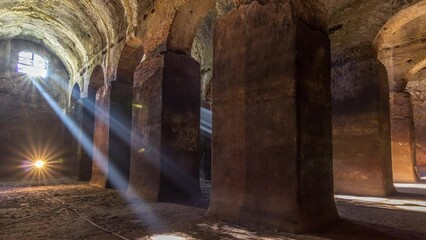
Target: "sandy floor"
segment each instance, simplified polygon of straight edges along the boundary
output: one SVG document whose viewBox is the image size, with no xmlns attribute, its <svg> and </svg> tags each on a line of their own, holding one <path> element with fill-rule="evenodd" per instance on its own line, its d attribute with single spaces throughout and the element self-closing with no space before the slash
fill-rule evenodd
<svg viewBox="0 0 426 240">
<path fill-rule="evenodd" d="M 61 180 L 46 186 L 30 186 L 24 183 L 8 183 L 0 184 L 0 240 L 62 239 L 178 239 L 340 239 L 344 240 L 373 239 L 426 239 L 426 198 L 420 198 L 413 200 L 413 196 L 404 196 L 390 199 L 356 198 L 345 196 L 337 196 L 337 203 L 342 220 L 327 229 L 304 235 L 294 235 L 260 229 L 254 230 L 206 217 L 206 210 L 197 208 L 166 203 L 147 204 L 135 199 L 125 199 L 120 192 L 113 190 L 98 189 L 83 183 L 74 182 L 69 180 Z"/>
</svg>

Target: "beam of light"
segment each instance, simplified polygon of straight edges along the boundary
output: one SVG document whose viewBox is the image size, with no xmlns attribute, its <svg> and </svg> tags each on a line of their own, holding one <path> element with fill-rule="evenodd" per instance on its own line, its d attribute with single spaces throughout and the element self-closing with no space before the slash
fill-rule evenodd
<svg viewBox="0 0 426 240">
<path fill-rule="evenodd" d="M 33 77 L 40 77 L 45 78 L 47 75 L 47 71 L 48 63 L 47 59 L 46 59 L 39 55 L 32 52 L 26 51 L 21 51 L 19 54 L 19 59 L 17 67 L 18 68 L 18 72 L 27 74 L 28 76 Z"/>
<path fill-rule="evenodd" d="M 139 149 L 131 149 L 131 151 L 141 151 L 138 153 L 149 154 L 157 158 L 161 159 L 162 168 L 157 170 L 162 172 L 164 177 L 174 184 L 187 196 L 198 196 L 201 190 L 200 187 L 199 178 L 194 178 L 182 169 L 172 158 L 161 153 L 159 149 L 154 149 L 143 144 L 135 144 L 138 146 L 143 146 Z M 93 147 L 93 143 L 77 126 L 71 128 L 77 130 L 71 131 L 76 139 L 81 142 L 82 147 L 94 161 L 100 169 L 107 176 L 108 182 L 113 187 L 119 189 L 127 185 L 127 178 L 124 178 L 118 169 L 112 161 L 108 161 L 108 157 L 97 149 Z M 122 141 L 132 147 L 132 140 L 136 143 L 144 143 L 145 141 L 137 134 L 133 134 L 130 127 L 121 123 L 126 121 L 118 115 L 109 113 L 104 109 L 96 106 L 96 102 L 89 98 L 84 107 L 94 115 L 110 116 L 106 118 L 97 118 L 98 121 L 101 120 L 103 124 L 108 125 L 110 130 L 115 135 Z M 210 123 L 210 129 L 211 127 L 211 111 L 207 110 L 203 115 L 206 121 Z M 141 196 L 137 196 L 135 192 L 130 185 L 128 185 L 127 194 L 141 198 Z M 72 92 L 72 98 L 77 99 L 80 94 L 76 92 Z M 79 131 L 82 136 L 77 136 L 73 133 Z M 140 106 L 134 105 L 135 109 Z M 91 148 L 94 151 L 91 153 Z"/>
<path fill-rule="evenodd" d="M 395 183 L 394 186 L 398 188 L 405 188 L 422 189 L 426 189 L 426 184 L 418 183 L 413 184 L 399 183 Z"/>
<path fill-rule="evenodd" d="M 335 195 L 336 199 L 339 199 L 351 201 L 365 205 L 381 208 L 390 209 L 399 209 L 416 212 L 426 212 L 426 201 L 410 199 L 385 198 L 373 197 L 361 197 L 357 196 L 339 195 Z"/>
<path fill-rule="evenodd" d="M 104 163 L 108 162 L 106 158 L 103 153 L 93 146 L 93 142 L 90 141 L 86 133 L 83 132 L 75 122 L 74 120 L 63 114 L 62 110 L 57 104 L 53 98 L 49 95 L 37 81 L 33 81 L 34 84 L 44 98 L 55 113 L 60 119 L 64 125 L 65 125 L 76 140 L 79 141 L 83 149 L 89 154 L 90 154 L 93 147 L 93 152 L 89 157 L 93 158 L 95 154 L 98 160 L 99 158 L 98 166 L 101 166 L 101 169 L 105 174 L 110 166 Z M 121 176 L 117 176 L 114 182 L 118 185 L 122 184 L 126 180 Z M 109 169 L 110 171 L 119 172 L 113 169 Z"/>
<path fill-rule="evenodd" d="M 189 195 L 195 195 L 194 189 L 200 188 L 199 178 L 196 179 L 189 175 L 180 167 L 177 164 L 172 158 L 163 154 L 157 150 L 155 150 L 149 146 L 144 146 L 144 140 L 138 134 L 132 134 L 130 127 L 121 123 L 126 121 L 117 115 L 107 113 L 104 109 L 97 107 L 95 102 L 88 101 L 87 109 L 95 115 L 109 115 L 109 123 L 107 119 L 103 123 L 108 125 L 115 135 L 121 140 L 130 146 L 131 146 L 133 140 L 137 146 L 143 146 L 139 149 L 130 151 L 138 151 L 141 153 L 148 154 L 148 151 L 153 156 L 161 157 L 163 166 L 157 171 L 163 171 L 167 178 L 168 178 L 185 192 Z M 112 179 L 112 183 L 115 183 L 115 187 L 123 186 L 124 182 L 117 168 L 114 166 L 109 171 L 111 172 L 110 176 L 114 176 L 115 179 Z M 211 111 L 210 114 L 204 114 L 211 119 Z M 114 164 L 111 161 L 109 166 Z M 105 166 L 105 173 L 107 170 Z M 128 192 L 132 192 L 130 189 Z M 108 159 L 104 156 L 105 159 Z"/>
<path fill-rule="evenodd" d="M 62 122 L 68 129 L 76 140 L 79 141 L 83 149 L 89 154 L 91 158 L 97 161 L 98 166 L 104 166 L 100 168 L 107 177 L 108 170 L 113 172 L 112 176 L 114 176 L 110 183 L 114 186 L 121 186 L 125 182 L 127 182 L 123 176 L 119 172 L 114 165 L 108 165 L 108 160 L 106 156 L 96 147 L 93 144 L 85 132 L 83 132 L 73 120 L 63 113 L 61 108 L 58 105 L 41 85 L 37 81 L 33 81 L 33 83 L 36 87 L 42 96 L 47 102 L 52 109 Z M 152 229 L 158 229 L 159 226 L 166 226 L 153 212 L 149 207 L 145 201 L 138 197 L 136 200 L 139 204 L 148 206 L 142 214 L 136 209 L 132 208 L 132 211 Z M 133 199 L 129 198 L 125 193 L 120 192 L 122 196 L 128 203 L 132 203 Z M 133 191 L 130 185 L 129 188 Z M 96 156 L 94 159 L 94 154 Z"/>
<path fill-rule="evenodd" d="M 67 119 L 62 120 L 73 135 L 80 143 L 83 148 L 102 170 L 105 175 L 109 177 L 108 181 L 113 187 L 118 188 L 127 184 L 127 179 L 123 177 L 118 169 L 113 162 L 109 161 L 107 156 L 106 156 L 94 146 L 90 139 L 72 120 Z M 199 178 L 194 178 L 187 173 L 173 161 L 172 161 L 170 157 L 166 156 L 157 150 L 153 150 L 150 146 L 145 146 L 138 150 L 146 153 L 150 150 L 152 155 L 161 157 L 163 167 L 157 171 L 163 170 L 164 175 L 189 196 L 193 196 L 198 194 L 195 189 L 199 189 L 200 187 Z M 107 118 L 98 118 L 98 120 L 102 120 L 104 124 L 109 125 L 110 130 L 124 142 L 131 147 L 132 141 L 143 143 L 141 136 L 131 133 L 130 127 L 121 123 L 126 121 L 117 115 L 108 113 L 102 108 L 96 106 L 96 102 L 89 100 L 87 103 L 86 109 L 92 112 L 93 115 L 97 115 L 110 116 Z M 55 108 L 56 102 L 48 96 L 44 90 L 45 96 L 51 104 L 52 108 Z M 141 201 L 141 197 L 134 194 L 135 192 L 129 184 L 127 192 L 137 197 Z M 79 94 L 75 92 L 72 96 L 75 99 L 79 98 Z M 60 118 L 66 118 L 61 114 Z M 91 153 L 90 149 L 93 149 L 93 153 Z M 128 200 L 126 195 L 124 199 Z M 133 107 L 137 108 L 140 106 L 135 106 Z M 159 218 L 155 221 L 158 222 Z M 211 114 L 209 116 L 211 119 Z"/>
<path fill-rule="evenodd" d="M 201 108 L 200 111 L 200 129 L 208 134 L 208 136 L 211 136 L 212 134 L 212 111 L 208 109 L 204 108 Z"/>
<path fill-rule="evenodd" d="M 154 235 L 149 238 L 151 240 L 190 240 L 195 239 L 185 234 L 178 233 L 176 234 L 164 234 Z"/>
</svg>

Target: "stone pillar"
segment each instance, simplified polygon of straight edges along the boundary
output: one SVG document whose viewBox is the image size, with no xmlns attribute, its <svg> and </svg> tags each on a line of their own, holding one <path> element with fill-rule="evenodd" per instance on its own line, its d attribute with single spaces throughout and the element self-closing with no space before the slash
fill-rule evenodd
<svg viewBox="0 0 426 240">
<path fill-rule="evenodd" d="M 93 164 L 92 167 L 92 176 L 89 184 L 102 188 L 106 187 L 108 172 L 108 158 L 109 136 L 109 110 L 110 100 L 111 86 L 103 86 L 97 91 L 96 96 L 95 119 L 94 142 Z"/>
<path fill-rule="evenodd" d="M 332 70 L 333 120 L 333 150 L 335 182 L 335 190 L 337 194 L 361 195 L 366 196 L 387 196 L 395 191 L 393 185 L 390 136 L 389 91 L 386 69 L 378 60 L 374 59 L 374 52 L 370 46 L 363 46 L 346 50 L 341 54 L 335 53 Z"/>
<path fill-rule="evenodd" d="M 420 177 L 424 177 L 426 172 L 426 100 L 426 87 L 422 80 L 425 78 L 421 78 L 421 81 L 409 81 L 407 85 L 407 90 L 409 90 L 412 107 L 412 118 L 414 126 L 415 143 L 416 153 L 416 158 L 415 165 L 417 168 Z"/>
<path fill-rule="evenodd" d="M 287 3 L 261 5 L 256 2 L 250 5 L 241 6 L 222 16 L 216 24 L 214 42 L 213 114 L 212 191 L 209 214 L 224 219 L 245 223 L 267 225 L 287 231 L 298 232 L 309 230 L 334 221 L 337 217 L 333 192 L 331 122 L 330 61 L 330 49 L 328 35 L 307 25 L 302 21 L 294 17 L 291 4 Z"/>
<path fill-rule="evenodd" d="M 143 61 L 136 71 L 134 81 L 134 98 L 132 148 L 132 155 L 130 175 L 130 184 L 132 193 L 140 196 L 145 200 L 155 201 L 159 200 L 174 201 L 199 197 L 200 193 L 199 178 L 199 158 L 198 153 L 199 143 L 200 87 L 200 68 L 198 63 L 189 56 L 168 52 L 163 55 Z"/>
<path fill-rule="evenodd" d="M 415 160 L 415 151 L 416 147 L 415 144 L 413 119 L 410 94 L 405 92 L 392 92 L 390 95 L 391 130 L 392 156 L 392 164 L 393 178 L 394 182 L 405 183 L 414 183 L 418 181 L 414 170 Z"/>
</svg>

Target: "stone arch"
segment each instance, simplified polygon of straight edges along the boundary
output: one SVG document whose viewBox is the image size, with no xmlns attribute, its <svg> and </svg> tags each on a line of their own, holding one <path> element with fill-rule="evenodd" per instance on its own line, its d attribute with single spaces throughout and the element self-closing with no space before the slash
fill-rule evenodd
<svg viewBox="0 0 426 240">
<path fill-rule="evenodd" d="M 207 13 L 214 8 L 216 0 L 198 1 L 188 0 L 177 11 L 171 26 L 166 45 L 166 51 L 156 56 L 150 56 L 139 66 L 136 74 L 135 91 L 135 102 L 140 108 L 134 108 L 134 121 L 139 126 L 134 126 L 135 135 L 143 136 L 139 139 L 134 139 L 134 148 L 138 151 L 133 151 L 131 173 L 130 179 L 135 191 L 145 199 L 177 202 L 197 200 L 200 194 L 198 149 L 200 125 L 200 64 L 191 57 L 191 50 L 198 26 Z M 142 172 L 137 169 L 151 169 L 147 172 Z"/>
<path fill-rule="evenodd" d="M 200 2 L 195 0 L 187 0 L 184 5 L 180 7 L 173 21 L 170 31 L 167 44 L 167 48 L 169 51 L 182 53 L 190 55 L 193 44 L 194 38 L 200 23 L 205 16 L 206 16 L 207 12 L 214 8 L 216 0 L 208 0 Z"/>
<path fill-rule="evenodd" d="M 101 65 L 96 65 L 94 68 L 90 77 L 87 89 L 87 96 L 95 102 L 96 93 L 100 87 L 102 87 L 105 83 L 105 76 L 103 68 Z"/>
<path fill-rule="evenodd" d="M 420 138 L 415 134 L 424 134 L 416 130 L 419 125 L 414 116 L 414 109 L 420 110 L 418 107 L 419 101 L 414 100 L 412 92 L 408 92 L 407 84 L 412 77 L 423 67 L 426 56 L 426 51 L 423 50 L 426 46 L 423 42 L 418 40 L 419 33 L 417 28 L 418 22 L 426 20 L 426 1 L 422 1 L 402 10 L 392 17 L 382 28 L 377 35 L 373 44 L 379 61 L 386 67 L 389 83 L 391 134 L 392 162 L 393 170 L 393 178 L 395 182 L 417 182 L 416 163 L 418 158 L 417 153 L 423 152 L 415 140 Z"/>
<path fill-rule="evenodd" d="M 413 67 L 409 70 L 409 71 L 405 76 L 406 81 L 409 82 L 414 79 L 417 74 L 418 76 L 418 73 L 426 68 L 426 58 L 418 63 Z"/>
<path fill-rule="evenodd" d="M 117 68 L 116 81 L 124 82 L 128 83 L 133 84 L 134 74 L 136 68 L 141 62 L 144 55 L 144 49 L 142 43 L 142 41 L 138 38 L 133 37 L 128 39 L 121 53 L 118 64 Z"/>
<path fill-rule="evenodd" d="M 264 224 L 295 232 L 311 229 L 335 220 L 337 216 L 334 200 L 331 151 L 330 47 L 324 19 L 318 21 L 305 14 L 317 9 L 316 1 L 299 1 L 280 3 L 273 1 L 249 1 L 221 16 L 216 25 L 214 39 L 214 54 L 213 117 L 215 125 L 213 133 L 213 150 L 212 195 L 209 208 L 209 214 L 230 220 Z M 171 27 L 166 51 L 156 56 L 152 56 L 141 63 L 135 74 L 135 102 L 140 108 L 134 110 L 134 133 L 142 137 L 133 145 L 139 150 L 132 159 L 131 185 L 139 196 L 145 200 L 182 202 L 186 203 L 199 198 L 199 161 L 198 154 L 200 123 L 200 65 L 190 54 L 194 36 L 201 20 L 213 5 L 210 1 L 187 1 L 178 11 Z M 276 46 L 269 49 L 263 46 Z M 310 216 L 322 216 L 317 219 Z"/>
<path fill-rule="evenodd" d="M 421 1 L 417 3 L 400 11 L 390 19 L 389 19 L 376 36 L 373 45 L 375 47 L 376 51 L 380 51 L 380 49 L 388 47 L 385 41 L 390 38 L 405 25 L 408 24 L 415 19 L 425 15 L 426 7 L 426 1 Z"/>
<path fill-rule="evenodd" d="M 303 231 L 333 220 L 337 215 L 333 199 L 333 189 L 331 147 L 331 124 L 329 64 L 329 41 L 324 26 L 318 27 L 323 21 L 305 18 L 304 13 L 316 5 L 298 2 L 294 5 L 289 3 L 278 4 L 274 1 L 250 2 L 221 15 L 215 29 L 214 52 L 213 118 L 216 126 L 213 132 L 213 174 L 212 197 L 208 213 L 222 218 L 239 221 L 263 223 L 290 231 Z M 146 71 L 149 76 L 141 77 L 140 95 L 148 94 L 150 87 L 162 93 L 161 104 L 154 107 L 148 104 L 159 100 L 156 96 L 142 97 L 140 101 L 149 105 L 147 110 L 161 108 L 163 112 L 157 115 L 160 134 L 154 136 L 160 138 L 161 157 L 156 157 L 144 152 L 140 157 L 141 162 L 155 162 L 162 172 L 138 178 L 150 189 L 143 189 L 141 195 L 147 195 L 154 199 L 178 195 L 173 190 L 185 194 L 187 189 L 181 187 L 182 180 L 173 167 L 194 181 L 182 182 L 193 190 L 198 177 L 194 172 L 197 168 L 197 159 L 191 151 L 183 151 L 174 144 L 180 133 L 193 132 L 178 142 L 182 143 L 199 138 L 199 89 L 200 69 L 198 63 L 189 55 L 198 24 L 214 4 L 210 1 L 187 1 L 178 11 L 171 27 L 166 52 L 161 56 L 145 61 L 139 69 Z M 137 117 L 144 120 L 145 127 L 142 132 L 150 131 L 154 125 L 146 120 L 147 116 L 155 112 L 144 113 Z M 314 162 L 317 167 L 307 173 L 307 161 Z M 157 77 L 163 84 L 156 88 L 152 83 Z M 313 78 L 322 88 L 311 89 Z M 308 184 L 319 180 L 323 181 L 312 188 Z M 308 219 L 314 215 L 322 215 L 321 219 Z M 290 218 L 295 219 L 296 225 L 285 221 Z M 264 49 L 265 45 L 278 46 L 273 49 Z M 320 154 L 314 149 L 308 146 L 321 147 Z M 307 198 L 318 192 L 314 201 Z M 172 162 L 168 156 L 185 156 L 181 158 L 174 157 Z M 276 89 L 272 95 L 265 89 Z M 317 209 L 328 209 L 318 214 Z M 146 142 L 155 142 L 153 137 Z M 257 126 L 251 130 L 246 126 Z M 157 74 L 159 68 L 163 75 Z M 288 203 L 283 208 L 283 201 Z M 173 108 L 180 105 L 184 108 Z M 264 141 L 272 138 L 272 142 Z M 315 124 L 320 126 L 312 128 Z M 184 146 L 194 147 L 190 144 Z"/>
<path fill-rule="evenodd" d="M 134 75 L 136 67 L 141 63 L 144 55 L 144 50 L 142 46 L 142 41 L 136 38 L 130 38 L 126 43 L 122 51 L 117 68 L 116 80 L 111 82 L 110 108 L 109 127 L 109 148 L 108 152 L 109 164 L 108 179 L 107 186 L 123 189 L 127 188 L 130 171 L 132 133 L 132 119 L 133 97 Z"/>
<path fill-rule="evenodd" d="M 200 69 L 201 59 L 193 59 L 192 52 L 195 38 L 199 29 L 209 12 L 217 12 L 222 6 L 230 3 L 234 6 L 233 1 L 217 1 L 213 0 L 201 1 L 188 0 L 179 8 L 174 17 L 169 33 L 167 41 L 166 52 L 164 55 L 164 77 L 165 81 L 163 87 L 164 99 L 166 100 L 163 105 L 164 113 L 167 116 L 163 122 L 163 135 L 168 142 L 162 145 L 161 155 L 161 176 L 158 199 L 168 201 L 180 201 L 187 198 L 197 199 L 200 195 L 200 156 L 198 155 L 200 139 L 200 106 L 201 108 L 200 92 L 203 92 L 201 86 L 201 76 L 202 70 Z M 187 135 L 185 138 L 186 149 L 179 149 L 176 142 L 181 134 Z M 181 102 L 182 107 L 176 108 L 175 100 Z M 183 122 L 176 122 L 175 117 L 183 118 Z M 180 156 L 179 159 L 172 159 L 175 155 Z M 207 166 L 208 176 L 210 173 L 210 166 Z M 215 25 L 216 19 L 209 24 Z M 173 67 L 175 65 L 179 65 L 180 69 Z M 179 131 L 172 130 L 178 126 Z M 203 196 L 210 195 L 206 191 Z M 183 174 L 185 180 L 181 180 Z M 210 140 L 201 142 L 210 142 Z"/>
</svg>

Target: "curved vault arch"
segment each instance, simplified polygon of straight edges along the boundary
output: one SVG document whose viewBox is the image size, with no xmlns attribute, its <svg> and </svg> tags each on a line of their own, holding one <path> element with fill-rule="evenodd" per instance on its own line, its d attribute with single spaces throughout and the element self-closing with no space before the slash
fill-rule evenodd
<svg viewBox="0 0 426 240">
<path fill-rule="evenodd" d="M 129 25 L 129 21 L 135 15 L 127 12 L 131 11 L 130 7 L 137 3 L 132 3 L 127 0 L 119 0 L 103 1 L 99 0 L 89 1 L 86 0 L 82 1 L 66 0 L 58 2 L 46 1 L 38 1 L 0 0 L 0 19 L 3 25 L 0 31 L 0 38 L 11 38 L 23 35 L 43 41 L 46 46 L 58 55 L 65 64 L 70 74 L 74 74 L 81 70 L 84 65 L 107 47 L 110 47 L 110 43 L 126 32 Z"/>
<path fill-rule="evenodd" d="M 96 91 L 105 84 L 105 73 L 104 69 L 102 65 L 96 65 L 93 69 L 88 80 L 84 85 L 85 85 L 85 89 L 87 89 L 87 94 L 89 97 L 96 94 Z"/>
<path fill-rule="evenodd" d="M 376 49 L 376 50 L 381 48 L 386 47 L 387 40 L 392 38 L 392 36 L 404 26 L 413 20 L 426 14 L 426 1 L 421 1 L 407 8 L 402 10 L 395 15 L 389 20 L 387 22 L 382 28 L 376 36 L 373 45 Z"/>
<path fill-rule="evenodd" d="M 389 97 L 390 115 L 392 160 L 394 180 L 396 182 L 416 182 L 417 178 L 415 170 L 417 155 L 417 140 L 418 131 L 416 130 L 415 115 L 416 104 L 412 89 L 412 83 L 408 82 L 425 66 L 426 52 L 426 44 L 423 40 L 426 36 L 426 32 L 422 32 L 421 28 L 417 27 L 420 22 L 426 21 L 426 1 L 424 0 L 402 10 L 389 19 L 377 34 L 373 44 L 378 60 L 386 67 L 389 86 Z"/>
</svg>

